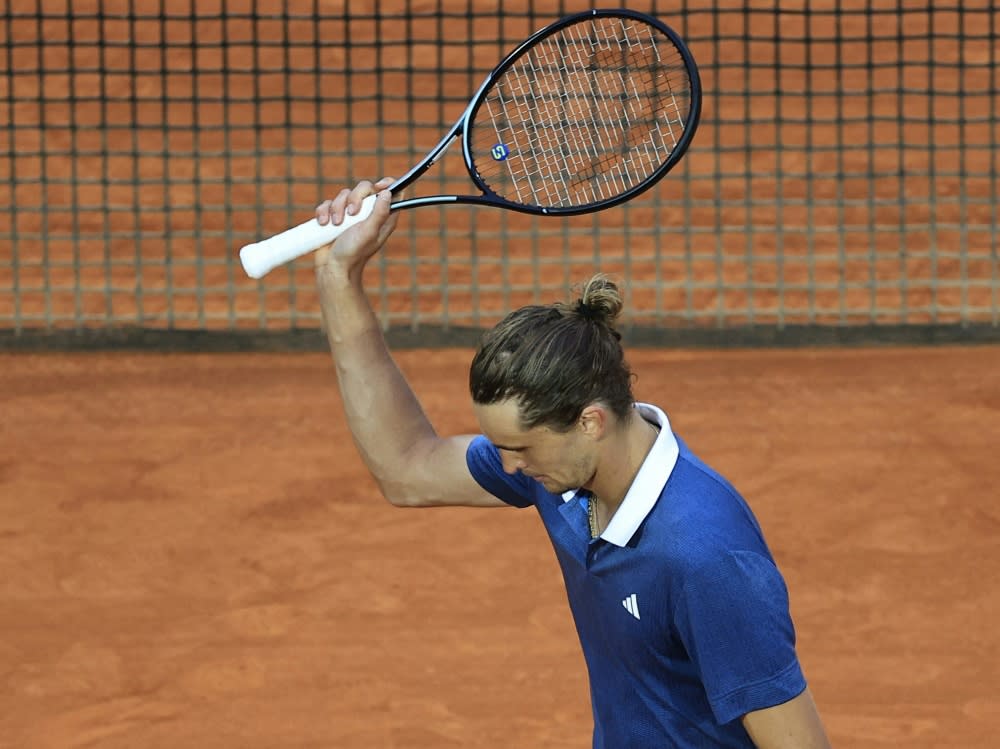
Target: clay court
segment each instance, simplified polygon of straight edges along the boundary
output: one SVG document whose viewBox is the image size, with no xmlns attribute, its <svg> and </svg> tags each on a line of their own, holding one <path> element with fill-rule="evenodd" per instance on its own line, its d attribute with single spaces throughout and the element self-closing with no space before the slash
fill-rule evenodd
<svg viewBox="0 0 1000 749">
<path fill-rule="evenodd" d="M 96 354 L 3 356 L 0 490 L 0 745 L 16 749 L 400 747 L 587 747 L 591 723 L 585 674 L 554 554 L 532 510 L 399 510 L 380 500 L 345 431 L 331 365 L 324 355 L 164 355 Z M 993 748 L 1000 725 L 1000 651 L 996 623 L 1000 617 L 1000 516 L 995 488 L 1000 484 L 1000 347 L 941 348 L 769 351 L 635 351 L 639 397 L 665 404 L 679 433 L 740 486 L 760 518 L 789 586 L 804 666 L 836 747 Z M 475 429 L 461 390 L 471 351 L 453 349 L 400 352 L 400 362 L 441 433 Z"/>
<path fill-rule="evenodd" d="M 22 351 L 0 353 L 0 749 L 420 749 L 575 748 L 589 746 L 591 726 L 586 675 L 554 555 L 534 511 L 394 509 L 379 497 L 344 427 L 331 361 L 324 355 L 310 265 L 303 262 L 258 284 L 240 276 L 234 247 L 287 226 L 348 175 L 398 174 L 437 139 L 478 76 L 452 68 L 491 66 L 499 37 L 514 40 L 551 18 L 542 1 L 465 33 L 483 43 L 474 51 L 427 41 L 464 12 L 455 2 L 417 8 L 409 74 L 336 71 L 374 51 L 389 26 L 323 4 L 327 26 L 356 46 L 312 48 L 314 3 L 254 4 L 253 9 L 184 6 L 157 17 L 112 1 L 66 6 L 13 1 L 0 25 L 9 52 L 4 62 L 0 242 L 0 346 Z M 874 2 L 876 25 L 852 4 L 813 3 L 815 14 L 720 7 L 691 9 L 683 21 L 703 62 L 709 108 L 689 158 L 651 199 L 555 228 L 482 211 L 414 212 L 399 233 L 399 244 L 371 274 L 373 299 L 389 330 L 425 347 L 396 350 L 399 361 L 440 433 L 476 430 L 465 393 L 469 346 L 430 347 L 443 320 L 445 333 L 489 323 L 507 306 L 554 299 L 598 267 L 629 281 L 630 334 L 653 331 L 631 354 L 639 398 L 664 406 L 680 436 L 741 489 L 758 516 L 788 583 L 804 669 L 837 749 L 992 749 L 1000 744 L 1000 493 L 1000 347 L 998 340 L 996 8 L 969 1 L 962 16 Z M 831 71 L 865 34 L 877 82 Z M 946 85 L 957 65 L 965 73 L 961 121 L 939 114 L 954 94 L 927 95 L 920 87 Z M 390 101 L 418 90 L 427 96 L 390 120 L 364 93 L 375 84 Z M 878 346 L 887 341 L 981 341 L 981 345 Z M 733 343 L 776 341 L 795 348 L 732 348 Z M 814 45 L 767 46 L 762 41 L 801 37 Z M 207 345 L 253 353 L 197 353 Z M 746 64 L 765 47 L 768 67 Z M 261 351 L 283 341 L 299 353 Z M 462 176 L 453 159 L 444 185 Z M 856 347 L 817 346 L 849 338 Z"/>
</svg>

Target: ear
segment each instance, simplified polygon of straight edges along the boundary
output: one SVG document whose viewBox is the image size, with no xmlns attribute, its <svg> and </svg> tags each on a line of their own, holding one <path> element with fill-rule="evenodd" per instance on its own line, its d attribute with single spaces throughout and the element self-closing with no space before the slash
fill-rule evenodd
<svg viewBox="0 0 1000 749">
<path fill-rule="evenodd" d="M 610 415 L 607 409 L 603 404 L 595 402 L 585 407 L 581 413 L 578 421 L 578 425 L 583 434 L 594 439 L 600 439 L 605 433 L 610 425 Z"/>
</svg>

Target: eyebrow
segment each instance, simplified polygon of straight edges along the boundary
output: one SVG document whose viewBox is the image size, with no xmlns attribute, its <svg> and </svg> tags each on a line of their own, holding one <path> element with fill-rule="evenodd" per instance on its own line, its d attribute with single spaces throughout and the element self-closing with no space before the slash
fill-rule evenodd
<svg viewBox="0 0 1000 749">
<path fill-rule="evenodd" d="M 508 451 L 513 452 L 523 451 L 526 447 L 518 447 L 502 445 L 497 443 L 493 443 L 494 447 L 500 450 Z"/>
</svg>

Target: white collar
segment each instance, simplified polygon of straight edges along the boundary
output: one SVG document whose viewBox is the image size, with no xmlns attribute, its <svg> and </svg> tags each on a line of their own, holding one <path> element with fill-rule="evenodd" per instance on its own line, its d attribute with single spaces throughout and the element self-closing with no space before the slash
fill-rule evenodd
<svg viewBox="0 0 1000 749">
<path fill-rule="evenodd" d="M 602 534 L 601 538 L 620 547 L 625 547 L 654 506 L 676 463 L 679 452 L 678 444 L 665 413 L 654 405 L 636 402 L 635 406 L 643 418 L 659 426 L 659 433 L 622 502 Z M 577 495 L 578 491 L 570 491 L 562 494 L 564 501 L 568 501 Z"/>
</svg>

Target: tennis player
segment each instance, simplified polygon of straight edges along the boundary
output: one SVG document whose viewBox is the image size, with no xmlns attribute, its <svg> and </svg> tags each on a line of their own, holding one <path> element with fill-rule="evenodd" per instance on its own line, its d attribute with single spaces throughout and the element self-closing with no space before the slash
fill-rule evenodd
<svg viewBox="0 0 1000 749">
<path fill-rule="evenodd" d="M 363 268 L 391 235 L 397 219 L 389 210 L 388 179 L 376 183 L 364 182 L 317 207 L 317 221 L 338 223 L 371 193 L 381 191 L 372 215 L 316 254 L 316 270 L 326 331 L 334 359 L 348 422 L 360 453 L 385 497 L 396 506 L 533 506 L 546 527 L 561 567 L 590 678 L 595 749 L 743 747 L 766 749 L 816 749 L 830 746 L 798 660 L 786 587 L 753 514 L 734 487 L 687 448 L 659 407 L 633 401 L 630 373 L 613 322 L 623 306 L 617 287 L 600 274 L 588 281 L 576 303 L 526 307 L 511 313 L 484 337 L 470 368 L 471 397 L 482 435 L 439 437 L 390 355 L 362 284 Z"/>
</svg>

